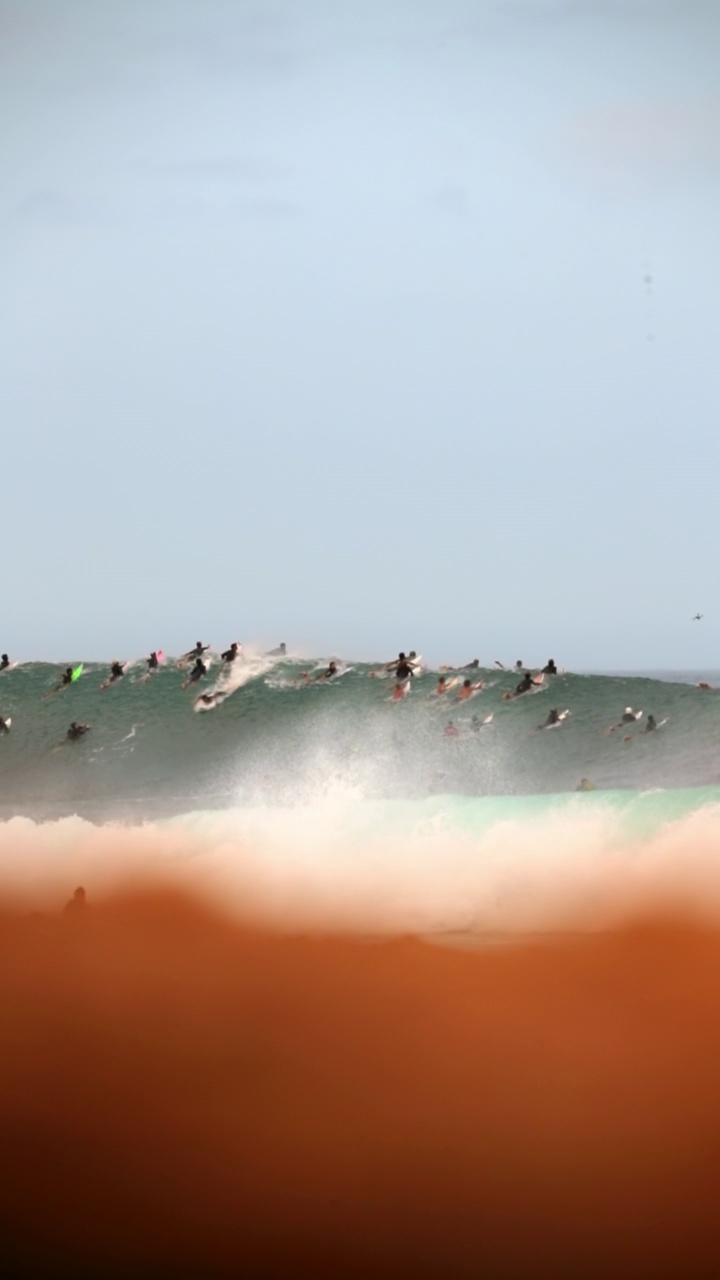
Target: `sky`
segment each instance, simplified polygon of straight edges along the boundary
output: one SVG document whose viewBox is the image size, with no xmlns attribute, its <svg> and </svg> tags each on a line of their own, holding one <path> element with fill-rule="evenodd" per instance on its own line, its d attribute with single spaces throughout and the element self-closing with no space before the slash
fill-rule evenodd
<svg viewBox="0 0 720 1280">
<path fill-rule="evenodd" d="M 386 657 L 412 647 L 432 661 L 556 660 L 568 668 L 720 666 L 717 508 L 720 404 L 717 345 L 720 280 L 720 4 L 715 0 L 324 0 L 0 0 L 0 404 L 4 522 L 0 647 L 17 657 L 65 660 L 187 649 L 198 637 L 224 647 L 234 638 L 350 657 Z"/>
</svg>

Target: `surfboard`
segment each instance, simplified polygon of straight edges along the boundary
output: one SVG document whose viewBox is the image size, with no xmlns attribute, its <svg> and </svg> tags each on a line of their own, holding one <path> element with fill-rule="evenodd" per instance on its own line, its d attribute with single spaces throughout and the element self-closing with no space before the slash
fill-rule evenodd
<svg viewBox="0 0 720 1280">
<path fill-rule="evenodd" d="M 70 683 L 74 683 L 83 673 L 84 665 L 85 664 L 81 663 L 77 666 L 76 666 L 72 673 Z"/>
</svg>

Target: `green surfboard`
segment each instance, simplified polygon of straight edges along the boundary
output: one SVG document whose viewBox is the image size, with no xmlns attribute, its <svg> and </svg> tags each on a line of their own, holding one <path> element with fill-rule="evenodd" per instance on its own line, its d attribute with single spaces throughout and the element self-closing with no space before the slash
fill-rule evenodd
<svg viewBox="0 0 720 1280">
<path fill-rule="evenodd" d="M 80 663 L 72 672 L 71 683 L 76 681 L 81 675 L 83 671 L 84 664 Z"/>
</svg>

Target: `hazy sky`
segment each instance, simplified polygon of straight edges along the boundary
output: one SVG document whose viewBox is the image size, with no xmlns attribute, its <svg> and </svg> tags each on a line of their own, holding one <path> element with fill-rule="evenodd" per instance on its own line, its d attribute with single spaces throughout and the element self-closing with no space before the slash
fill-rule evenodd
<svg viewBox="0 0 720 1280">
<path fill-rule="evenodd" d="M 87 658 L 255 638 L 359 657 L 414 647 L 433 660 L 556 660 L 573 667 L 720 665 L 718 538 L 720 217 L 720 2 L 713 0 L 150 0 L 0 0 L 0 387 L 4 531 L 0 647 L 20 657 Z"/>
</svg>

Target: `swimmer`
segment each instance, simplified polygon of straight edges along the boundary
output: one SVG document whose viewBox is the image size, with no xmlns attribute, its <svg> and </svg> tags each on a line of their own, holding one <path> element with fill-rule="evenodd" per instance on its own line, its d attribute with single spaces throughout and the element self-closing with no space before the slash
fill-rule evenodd
<svg viewBox="0 0 720 1280">
<path fill-rule="evenodd" d="M 3 653 L 0 657 L 0 671 L 6 670 L 10 666 L 10 662 L 9 657 L 7 653 Z"/>
<path fill-rule="evenodd" d="M 392 697 L 392 701 L 398 701 L 406 697 L 410 691 L 411 681 L 409 677 L 405 679 L 397 681 L 393 690 Z"/>
<path fill-rule="evenodd" d="M 483 680 L 478 680 L 474 685 L 468 677 L 463 682 L 462 686 L 458 693 L 457 698 L 458 701 L 463 701 L 468 699 L 483 688 Z"/>
<path fill-rule="evenodd" d="M 554 659 L 550 658 L 547 663 L 545 667 L 542 669 L 542 673 L 552 675 L 558 674 L 558 670 L 556 665 Z"/>
<path fill-rule="evenodd" d="M 238 656 L 240 646 L 239 646 L 238 642 L 233 642 L 228 650 L 222 653 L 221 656 L 222 660 L 228 663 L 232 663 Z"/>
<path fill-rule="evenodd" d="M 64 914 L 71 917 L 81 915 L 87 910 L 88 906 L 85 888 L 81 886 L 74 890 L 73 896 L 66 904 L 64 908 Z"/>
<path fill-rule="evenodd" d="M 66 735 L 68 741 L 77 741 L 89 731 L 90 727 L 89 725 L 73 721 L 71 724 Z"/>
<path fill-rule="evenodd" d="M 458 728 L 454 724 L 452 720 L 449 720 L 444 730 L 444 736 L 449 737 L 455 737 L 459 736 L 460 732 Z"/>
<path fill-rule="evenodd" d="M 451 685 L 448 681 L 446 675 L 440 675 L 434 692 L 436 696 L 441 696 L 448 692 Z"/>
</svg>

